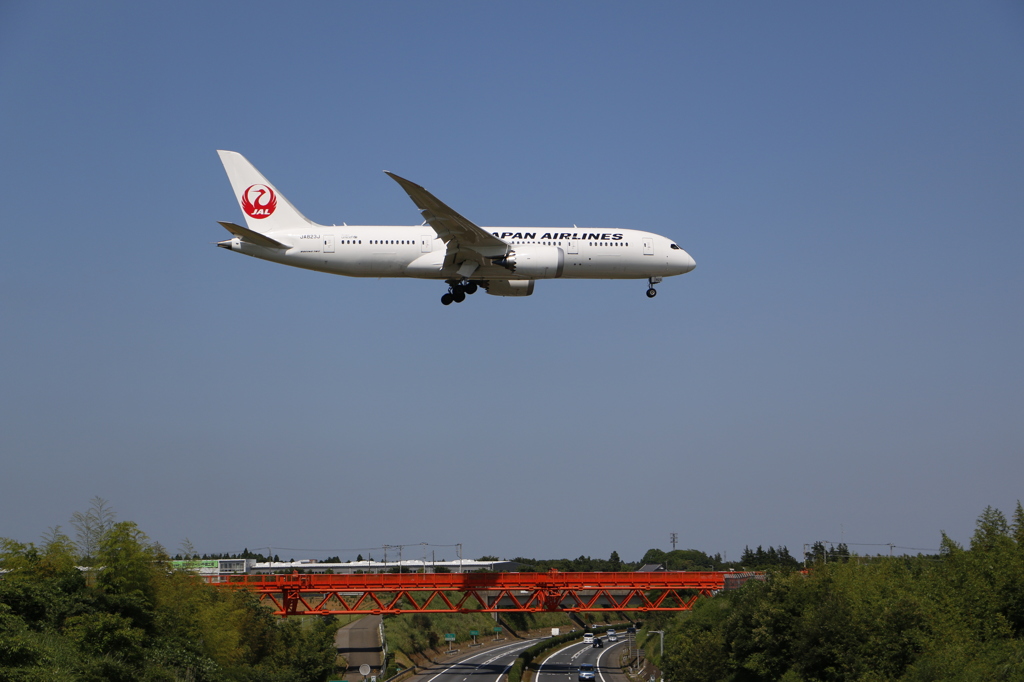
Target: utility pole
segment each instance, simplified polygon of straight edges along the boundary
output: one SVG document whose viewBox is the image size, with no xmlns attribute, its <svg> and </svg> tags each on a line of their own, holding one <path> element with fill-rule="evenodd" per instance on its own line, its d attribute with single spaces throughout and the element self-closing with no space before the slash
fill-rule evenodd
<svg viewBox="0 0 1024 682">
<path fill-rule="evenodd" d="M 671 532 L 670 535 L 670 541 L 672 546 L 673 552 L 676 548 L 677 542 L 678 537 L 676 532 Z"/>
</svg>

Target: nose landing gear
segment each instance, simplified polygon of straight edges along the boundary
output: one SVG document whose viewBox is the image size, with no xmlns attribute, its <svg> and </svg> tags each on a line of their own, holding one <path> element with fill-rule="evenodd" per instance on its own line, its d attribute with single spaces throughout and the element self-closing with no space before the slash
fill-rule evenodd
<svg viewBox="0 0 1024 682">
<path fill-rule="evenodd" d="M 648 298 L 653 298 L 657 295 L 657 291 L 654 287 L 654 285 L 662 282 L 663 278 L 661 277 L 655 277 L 653 276 L 649 278 L 649 287 L 646 293 Z"/>
<path fill-rule="evenodd" d="M 441 303 L 447 306 L 453 302 L 460 303 L 464 301 L 467 295 L 472 295 L 478 290 L 478 286 L 475 282 L 464 280 L 460 281 L 454 280 L 448 280 L 449 291 L 441 297 Z"/>
</svg>

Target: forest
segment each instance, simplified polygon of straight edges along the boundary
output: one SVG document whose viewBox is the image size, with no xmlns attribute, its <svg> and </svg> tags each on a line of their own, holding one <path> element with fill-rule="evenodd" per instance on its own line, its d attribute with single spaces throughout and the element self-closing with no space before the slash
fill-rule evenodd
<svg viewBox="0 0 1024 682">
<path fill-rule="evenodd" d="M 664 631 L 664 656 L 658 660 L 668 682 L 815 682 L 819 681 L 906 682 L 1005 680 L 1024 682 L 1024 511 L 1019 502 L 1011 520 L 994 507 L 983 510 L 967 548 L 943 534 L 939 554 L 895 557 L 853 555 L 843 546 L 827 548 L 816 542 L 800 564 L 785 547 L 746 549 L 739 562 L 730 563 L 695 550 L 649 550 L 640 563 L 623 563 L 614 551 L 609 559 L 539 560 L 517 558 L 527 570 L 634 570 L 642 563 L 662 563 L 670 570 L 763 569 L 765 578 L 699 601 L 690 613 L 645 613 L 646 629 Z M 322 682 L 335 674 L 333 636 L 339 624 L 333 617 L 280 619 L 248 592 L 214 589 L 189 572 L 171 570 L 166 551 L 131 522 L 120 522 L 99 497 L 87 512 L 74 515 L 75 540 L 55 527 L 37 545 L 0 538 L 0 681 L 129 681 Z M 415 639 L 431 628 L 403 615 L 387 628 L 394 636 L 407 619 L 411 651 L 434 643 Z M 199 558 L 187 545 L 183 557 Z"/>
<path fill-rule="evenodd" d="M 1024 680 L 1024 513 L 1019 502 L 1010 522 L 1000 510 L 987 507 L 978 519 L 969 547 L 962 547 L 943 533 L 939 555 L 906 557 L 860 557 L 814 549 L 806 572 L 791 568 L 769 569 L 766 580 L 750 580 L 740 589 L 699 601 L 691 612 L 670 616 L 663 613 L 648 619 L 650 629 L 663 629 L 665 652 L 661 664 L 666 680 L 673 682 L 823 681 L 906 682 L 1005 680 Z"/>
<path fill-rule="evenodd" d="M 76 542 L 58 528 L 50 530 L 38 546 L 0 538 L 0 682 L 85 682 L 174 681 L 317 682 L 328 679 L 334 671 L 333 637 L 337 627 L 333 618 L 287 619 L 276 617 L 249 592 L 219 590 L 202 583 L 195 574 L 170 570 L 165 551 L 131 522 L 118 522 L 105 502 L 97 498 L 88 512 L 75 514 Z"/>
</svg>

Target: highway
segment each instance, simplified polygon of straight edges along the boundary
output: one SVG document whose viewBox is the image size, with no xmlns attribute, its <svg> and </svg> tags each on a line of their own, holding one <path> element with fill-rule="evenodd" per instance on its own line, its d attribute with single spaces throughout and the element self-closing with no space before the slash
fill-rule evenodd
<svg viewBox="0 0 1024 682">
<path fill-rule="evenodd" d="M 580 664 L 587 663 L 594 664 L 596 671 L 596 682 L 622 682 L 625 678 L 618 667 L 618 658 L 621 647 L 625 644 L 625 639 L 621 630 L 618 642 L 609 643 L 603 629 L 600 633 L 605 645 L 603 648 L 593 648 L 592 644 L 574 643 L 559 651 L 546 657 L 542 654 L 535 682 L 577 682 L 577 675 Z"/>
<path fill-rule="evenodd" d="M 606 635 L 602 632 L 606 647 L 596 649 L 590 644 L 574 643 L 555 653 L 548 653 L 541 656 L 534 682 L 576 682 L 580 663 L 593 663 L 596 669 L 596 682 L 623 682 L 624 678 L 617 666 L 619 649 L 625 643 L 622 637 L 616 644 L 608 644 Z M 416 682 L 501 682 L 520 652 L 541 640 L 521 640 L 474 653 L 469 653 L 452 662 L 444 663 L 416 676 Z"/>
<path fill-rule="evenodd" d="M 514 662 L 520 652 L 540 640 L 518 640 L 512 643 L 490 648 L 474 653 L 470 653 L 450 663 L 442 664 L 416 676 L 416 682 L 499 682 Z"/>
</svg>

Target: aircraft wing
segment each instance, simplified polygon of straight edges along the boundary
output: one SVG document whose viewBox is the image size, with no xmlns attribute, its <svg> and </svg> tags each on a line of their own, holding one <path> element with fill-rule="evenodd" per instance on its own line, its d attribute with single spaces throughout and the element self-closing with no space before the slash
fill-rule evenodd
<svg viewBox="0 0 1024 682">
<path fill-rule="evenodd" d="M 508 248 L 508 243 L 484 230 L 452 209 L 421 186 L 387 171 L 384 171 L 403 188 L 419 209 L 424 218 L 446 244 L 460 250 L 467 249 L 488 256 L 506 255 Z"/>
</svg>

